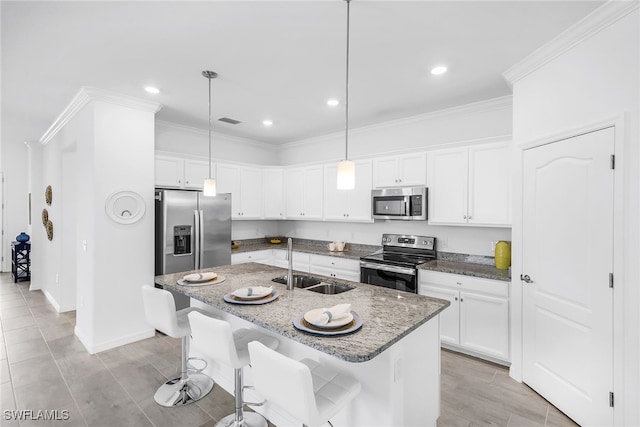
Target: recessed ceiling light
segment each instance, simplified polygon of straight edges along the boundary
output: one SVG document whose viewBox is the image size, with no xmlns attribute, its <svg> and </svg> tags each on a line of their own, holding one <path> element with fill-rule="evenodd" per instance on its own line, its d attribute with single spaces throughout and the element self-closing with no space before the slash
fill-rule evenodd
<svg viewBox="0 0 640 427">
<path fill-rule="evenodd" d="M 268 127 L 273 125 L 273 121 L 266 119 L 265 121 L 264 119 L 262 123 L 263 125 Z"/>
<path fill-rule="evenodd" d="M 158 88 L 150 86 L 146 87 L 145 86 L 145 91 L 152 94 L 157 94 L 161 91 Z"/>
<path fill-rule="evenodd" d="M 434 67 L 431 71 L 431 74 L 436 75 L 445 74 L 443 73 L 447 72 L 447 67 L 443 66 L 436 66 L 438 67 Z"/>
<path fill-rule="evenodd" d="M 339 105 L 339 100 L 335 99 L 330 99 L 327 101 L 327 105 L 334 107 L 335 106 Z"/>
</svg>

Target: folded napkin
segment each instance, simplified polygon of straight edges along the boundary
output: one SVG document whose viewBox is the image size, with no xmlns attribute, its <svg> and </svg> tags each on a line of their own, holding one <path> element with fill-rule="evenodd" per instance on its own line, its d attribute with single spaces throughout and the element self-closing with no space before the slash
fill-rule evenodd
<svg viewBox="0 0 640 427">
<path fill-rule="evenodd" d="M 268 287 L 258 286 L 256 287 L 248 287 L 235 290 L 232 294 L 237 297 L 244 297 L 261 296 L 265 296 L 272 293 L 273 287 Z"/>
<path fill-rule="evenodd" d="M 217 274 L 213 272 L 207 272 L 203 273 L 199 273 L 189 274 L 184 276 L 183 279 L 184 280 L 192 282 L 200 282 L 212 280 L 216 278 Z"/>
<path fill-rule="evenodd" d="M 337 320 L 349 315 L 351 312 L 351 304 L 339 304 L 329 308 L 322 309 L 322 313 L 318 319 L 318 320 L 313 323 L 320 325 L 325 325 L 332 321 Z"/>
</svg>

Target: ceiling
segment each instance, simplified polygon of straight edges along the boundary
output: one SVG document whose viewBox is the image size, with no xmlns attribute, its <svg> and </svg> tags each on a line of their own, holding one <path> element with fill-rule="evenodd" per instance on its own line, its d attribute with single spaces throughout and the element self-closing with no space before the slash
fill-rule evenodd
<svg viewBox="0 0 640 427">
<path fill-rule="evenodd" d="M 116 2 L 1 1 L 1 26 L 2 129 L 3 143 L 37 141 L 83 86 L 91 86 L 162 103 L 156 119 L 206 130 L 208 126 L 208 83 L 201 73 L 204 69 L 216 71 L 220 76 L 212 82 L 214 119 L 225 116 L 242 121 L 237 126 L 214 121 L 214 131 L 267 143 L 279 144 L 342 131 L 345 125 L 344 104 L 332 108 L 325 104 L 328 98 L 345 99 L 346 2 L 339 0 L 305 1 L 234 1 Z M 387 1 L 351 0 L 349 113 L 350 129 L 511 94 L 501 73 L 601 5 L 601 1 Z M 450 71 L 440 77 L 429 74 L 431 68 L 444 63 Z M 142 89 L 147 85 L 157 86 L 161 92 L 153 96 Z M 263 127 L 262 120 L 268 118 L 273 121 L 272 127 Z"/>
</svg>

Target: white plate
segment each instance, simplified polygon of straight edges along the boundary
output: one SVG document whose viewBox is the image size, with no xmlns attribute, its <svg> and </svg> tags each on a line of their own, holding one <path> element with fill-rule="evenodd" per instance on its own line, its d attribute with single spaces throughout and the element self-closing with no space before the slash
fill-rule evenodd
<svg viewBox="0 0 640 427">
<path fill-rule="evenodd" d="M 304 314 L 304 319 L 310 324 L 318 328 L 327 329 L 333 329 L 341 327 L 348 324 L 353 321 L 353 315 L 349 313 L 336 319 L 332 320 L 326 324 L 323 324 L 319 322 L 321 316 L 327 310 L 323 308 L 311 310 Z"/>
<path fill-rule="evenodd" d="M 231 293 L 233 296 L 244 300 L 252 300 L 262 298 L 274 292 L 272 287 L 265 287 L 259 286 L 257 287 L 247 287 L 238 289 Z M 248 289 L 252 289 L 252 295 L 247 295 Z"/>
<path fill-rule="evenodd" d="M 212 280 L 211 280 L 203 282 L 196 282 L 186 281 L 180 278 L 177 282 L 178 285 L 190 287 L 195 287 L 212 285 L 216 285 L 221 283 L 225 281 L 225 277 L 223 276 L 217 276 Z"/>
<path fill-rule="evenodd" d="M 213 272 L 207 272 L 203 273 L 197 273 L 185 275 L 182 279 L 188 282 L 192 282 L 196 283 L 209 281 L 215 279 L 217 276 L 217 274 Z"/>
</svg>

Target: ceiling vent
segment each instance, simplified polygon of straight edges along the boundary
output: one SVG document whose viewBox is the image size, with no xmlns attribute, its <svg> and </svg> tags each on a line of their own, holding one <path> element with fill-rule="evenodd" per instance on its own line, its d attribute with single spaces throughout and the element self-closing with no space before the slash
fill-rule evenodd
<svg viewBox="0 0 640 427">
<path fill-rule="evenodd" d="M 226 117 L 220 117 L 222 118 L 218 118 L 218 121 L 224 122 L 229 124 L 236 125 L 242 123 L 241 121 Z"/>
</svg>

